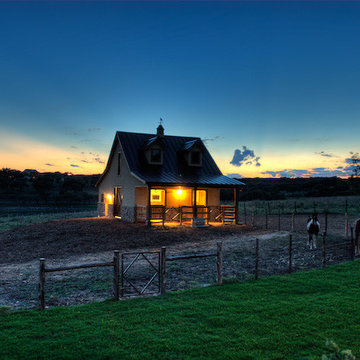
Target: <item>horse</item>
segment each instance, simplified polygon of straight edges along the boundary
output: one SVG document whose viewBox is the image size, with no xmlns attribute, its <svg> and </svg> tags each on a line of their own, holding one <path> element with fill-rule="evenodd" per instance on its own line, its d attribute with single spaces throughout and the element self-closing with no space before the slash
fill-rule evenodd
<svg viewBox="0 0 360 360">
<path fill-rule="evenodd" d="M 307 244 L 310 250 L 316 249 L 317 248 L 316 243 L 317 237 L 319 233 L 320 229 L 320 223 L 317 217 L 317 214 L 312 214 L 312 217 L 309 217 L 307 223 L 307 229 L 309 236 Z"/>
<path fill-rule="evenodd" d="M 355 238 L 355 250 L 357 255 L 359 255 L 360 247 L 360 218 L 356 220 L 354 224 Z"/>
</svg>

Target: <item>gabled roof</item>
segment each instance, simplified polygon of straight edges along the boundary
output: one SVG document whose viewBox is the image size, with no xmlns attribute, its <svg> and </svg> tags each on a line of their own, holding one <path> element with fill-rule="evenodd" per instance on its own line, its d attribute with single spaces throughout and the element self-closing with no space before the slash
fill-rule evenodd
<svg viewBox="0 0 360 360">
<path fill-rule="evenodd" d="M 106 168 L 96 185 L 99 185 L 109 169 L 112 157 L 116 148 L 117 140 L 121 143 L 122 148 L 131 173 L 148 185 L 178 185 L 199 186 L 230 187 L 245 185 L 239 181 L 223 175 L 203 143 L 200 138 L 175 136 L 163 136 L 160 140 L 164 147 L 163 160 L 163 165 L 149 165 L 145 158 L 143 149 L 155 142 L 154 134 L 150 134 L 123 132 L 118 131 L 116 134 L 114 142 Z M 184 152 L 191 149 L 195 144 L 199 144 L 202 148 L 202 167 L 189 167 L 183 158 Z"/>
</svg>

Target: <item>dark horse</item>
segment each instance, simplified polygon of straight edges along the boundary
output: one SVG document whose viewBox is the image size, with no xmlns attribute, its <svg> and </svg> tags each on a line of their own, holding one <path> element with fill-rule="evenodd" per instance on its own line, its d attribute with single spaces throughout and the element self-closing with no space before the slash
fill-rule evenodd
<svg viewBox="0 0 360 360">
<path fill-rule="evenodd" d="M 312 214 L 312 217 L 309 217 L 307 223 L 307 230 L 309 235 L 308 242 L 307 244 L 310 249 L 310 250 L 315 249 L 317 248 L 316 243 L 317 237 L 319 233 L 320 229 L 320 223 L 317 217 L 317 214 Z"/>
</svg>

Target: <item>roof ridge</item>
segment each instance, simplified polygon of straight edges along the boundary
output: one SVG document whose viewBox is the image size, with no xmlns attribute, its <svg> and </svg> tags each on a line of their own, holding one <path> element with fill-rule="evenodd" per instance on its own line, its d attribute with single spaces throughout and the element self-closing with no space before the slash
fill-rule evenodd
<svg viewBox="0 0 360 360">
<path fill-rule="evenodd" d="M 153 134 L 147 133 L 141 133 L 133 132 L 117 131 L 118 134 L 129 134 L 140 135 L 144 135 L 156 137 L 158 135 L 151 133 Z M 200 137 L 186 136 L 168 135 L 164 135 L 164 137 L 174 137 L 179 138 L 196 139 L 201 139 Z"/>
</svg>

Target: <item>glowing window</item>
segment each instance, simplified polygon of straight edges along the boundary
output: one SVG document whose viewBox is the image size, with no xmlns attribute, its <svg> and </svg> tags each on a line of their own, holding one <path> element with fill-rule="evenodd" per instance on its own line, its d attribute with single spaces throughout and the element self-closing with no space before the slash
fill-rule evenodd
<svg viewBox="0 0 360 360">
<path fill-rule="evenodd" d="M 204 206 L 206 206 L 206 190 L 197 190 L 196 193 L 196 201 L 197 205 Z"/>
<path fill-rule="evenodd" d="M 165 190 L 159 189 L 151 189 L 151 205 L 165 205 Z"/>
</svg>

